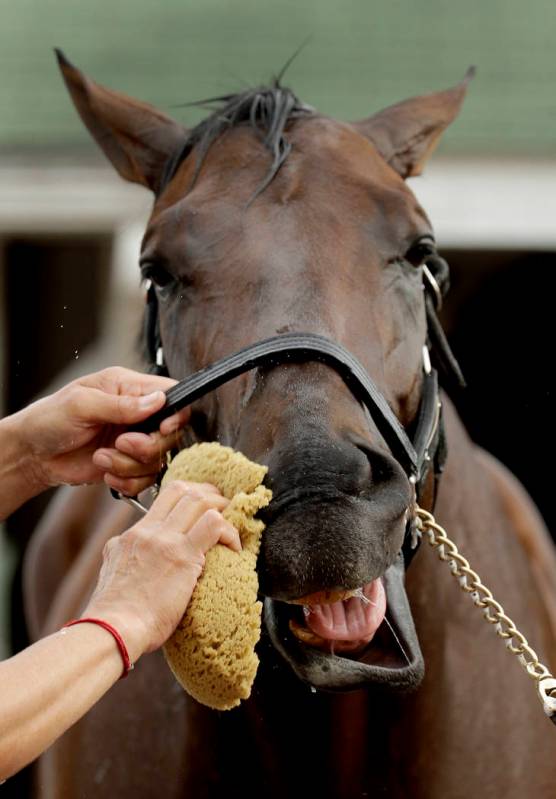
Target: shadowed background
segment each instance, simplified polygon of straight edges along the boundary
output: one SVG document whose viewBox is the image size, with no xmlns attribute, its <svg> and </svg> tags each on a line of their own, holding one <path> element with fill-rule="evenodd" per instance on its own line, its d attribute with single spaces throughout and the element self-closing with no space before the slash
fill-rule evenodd
<svg viewBox="0 0 556 799">
<path fill-rule="evenodd" d="M 0 411 L 12 412 L 41 392 L 80 373 L 114 363 L 139 364 L 134 345 L 141 308 L 137 263 L 139 241 L 149 207 L 149 196 L 143 189 L 122 183 L 97 151 L 72 107 L 55 64 L 52 48 L 56 46 L 95 80 L 155 104 L 189 125 L 199 121 L 203 112 L 178 104 L 235 91 L 269 80 L 303 41 L 311 37 L 283 79 L 304 101 L 339 119 L 357 119 L 409 96 L 445 88 L 459 81 L 470 63 L 479 67 L 460 117 L 447 132 L 425 176 L 411 182 L 436 228 L 440 247 L 452 265 L 453 292 L 443 317 L 471 387 L 456 401 L 473 436 L 507 463 L 527 486 L 552 526 L 554 513 L 545 453 L 555 444 L 548 423 L 552 385 L 548 347 L 552 301 L 549 291 L 556 253 L 556 60 L 554 53 L 556 6 L 543 1 L 485 0 L 450 3 L 440 0 L 342 0 L 189 0 L 96 0 L 86 3 L 73 0 L 0 0 L 0 325 L 2 329 Z M 16 563 L 47 498 L 42 498 L 11 518 L 0 552 L 0 586 L 6 619 L 9 594 L 13 595 L 12 634 L 0 636 L 2 651 L 25 644 Z"/>
</svg>

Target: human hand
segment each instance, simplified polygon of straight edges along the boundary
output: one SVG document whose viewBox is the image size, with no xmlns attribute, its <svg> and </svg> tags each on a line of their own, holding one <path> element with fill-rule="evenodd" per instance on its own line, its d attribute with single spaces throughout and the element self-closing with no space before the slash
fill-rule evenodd
<svg viewBox="0 0 556 799">
<path fill-rule="evenodd" d="M 163 407 L 165 400 L 164 392 L 177 382 L 169 378 L 138 373 L 121 367 L 112 367 L 76 380 L 54 394 L 38 401 L 11 417 L 11 425 L 17 434 L 32 481 L 40 490 L 60 483 L 79 484 L 105 481 L 109 485 L 127 494 L 135 494 L 152 484 L 161 467 L 165 452 L 176 444 L 177 432 L 189 419 L 189 410 L 185 409 L 163 421 L 158 431 L 150 435 L 123 432 L 128 426 L 139 423 Z"/>
<path fill-rule="evenodd" d="M 241 550 L 239 533 L 221 514 L 228 502 L 213 485 L 174 481 L 163 489 L 145 516 L 125 533 L 108 541 L 103 552 L 103 562 L 97 586 L 89 603 L 81 616 L 101 618 L 114 626 L 121 633 L 133 663 L 143 654 L 157 649 L 169 638 L 182 618 L 204 565 L 206 552 L 217 543 L 225 544 L 235 551 Z"/>
</svg>

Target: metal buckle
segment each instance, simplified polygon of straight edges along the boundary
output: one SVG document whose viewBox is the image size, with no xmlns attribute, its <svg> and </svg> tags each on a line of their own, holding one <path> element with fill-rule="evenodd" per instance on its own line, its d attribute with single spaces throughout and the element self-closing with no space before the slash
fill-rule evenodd
<svg viewBox="0 0 556 799">
<path fill-rule="evenodd" d="M 118 500 L 122 500 L 138 511 L 143 515 L 147 513 L 149 509 L 143 503 L 138 500 L 136 496 L 132 497 L 124 494 L 116 489 L 110 488 L 110 492 L 113 498 Z M 158 492 L 158 486 L 153 486 L 157 494 Z"/>
</svg>

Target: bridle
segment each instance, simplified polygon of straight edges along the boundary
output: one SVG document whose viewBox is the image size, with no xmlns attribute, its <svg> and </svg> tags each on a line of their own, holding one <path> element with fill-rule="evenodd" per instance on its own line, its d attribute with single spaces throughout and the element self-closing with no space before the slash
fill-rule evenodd
<svg viewBox="0 0 556 799">
<path fill-rule="evenodd" d="M 449 564 L 451 573 L 481 611 L 486 621 L 495 625 L 496 632 L 537 685 L 537 692 L 546 714 L 556 725 L 556 680 L 475 572 L 442 527 L 435 520 L 432 512 L 447 453 L 439 389 L 438 372 L 451 383 L 461 387 L 465 386 L 465 381 L 447 341 L 437 315 L 449 286 L 449 267 L 445 260 L 434 254 L 423 266 L 423 284 L 427 321 L 427 342 L 423 349 L 423 378 L 419 409 L 413 425 L 413 434 L 409 436 L 360 362 L 341 345 L 322 336 L 309 333 L 294 333 L 279 335 L 251 345 L 206 367 L 183 380 L 166 392 L 167 402 L 163 409 L 149 418 L 139 429 L 149 432 L 157 429 L 163 419 L 247 371 L 261 366 L 270 367 L 286 363 L 319 362 L 333 368 L 340 376 L 353 395 L 364 405 L 393 455 L 404 469 L 415 489 L 414 508 L 407 523 L 402 547 L 403 565 L 406 570 L 424 535 L 441 559 Z M 147 346 L 153 362 L 151 371 L 165 373 L 162 345 L 159 332 L 158 303 L 154 287 L 150 285 L 147 291 Z M 423 509 L 421 498 L 431 477 L 434 481 L 430 510 Z M 136 498 L 126 497 L 112 490 L 113 497 L 126 500 L 143 511 L 147 511 Z"/>
<path fill-rule="evenodd" d="M 261 366 L 268 368 L 287 363 L 302 363 L 314 361 L 325 364 L 336 371 L 354 396 L 363 404 L 393 455 L 403 468 L 415 489 L 415 500 L 419 502 L 432 471 L 434 481 L 433 506 L 438 482 L 446 459 L 446 447 L 437 369 L 448 379 L 464 386 L 460 369 L 450 349 L 437 316 L 449 283 L 449 269 L 445 260 L 436 255 L 429 258 L 423 268 L 428 340 L 423 349 L 423 374 L 420 404 L 411 436 L 406 432 L 372 379 L 358 360 L 339 343 L 312 333 L 287 333 L 257 342 L 210 365 L 184 379 L 166 392 L 166 406 L 136 428 L 144 433 L 157 430 L 162 420 L 240 375 Z M 158 302 L 155 288 L 151 283 L 147 288 L 145 327 L 148 355 L 151 361 L 151 372 L 167 375 L 160 336 Z M 408 522 L 403 547 L 404 558 L 407 566 L 416 549 L 418 540 L 415 534 L 413 517 Z M 111 491 L 116 498 L 127 499 L 118 492 Z M 131 503 L 141 507 L 135 498 Z"/>
</svg>

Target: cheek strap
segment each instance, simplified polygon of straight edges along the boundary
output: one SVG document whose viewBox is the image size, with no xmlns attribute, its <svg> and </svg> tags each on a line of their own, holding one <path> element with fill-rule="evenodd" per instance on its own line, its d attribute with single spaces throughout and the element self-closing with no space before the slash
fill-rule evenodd
<svg viewBox="0 0 556 799">
<path fill-rule="evenodd" d="M 143 325 L 143 340 L 145 344 L 147 362 L 149 363 L 149 373 L 164 376 L 168 376 L 168 371 L 164 359 L 162 344 L 160 334 L 160 325 L 158 309 L 158 302 L 154 285 L 151 280 L 147 280 L 145 284 L 146 295 L 145 310 Z"/>
</svg>

